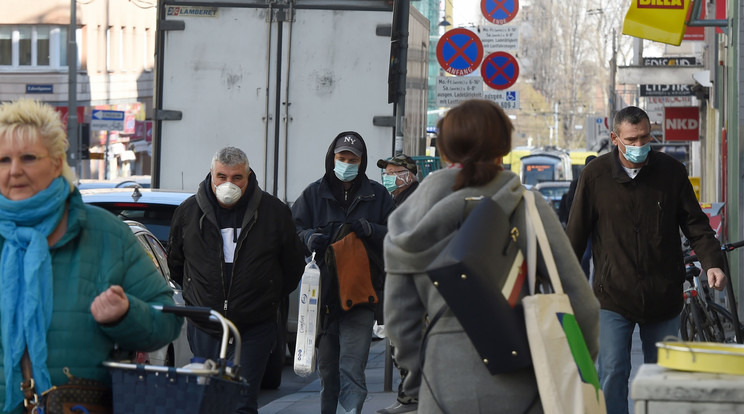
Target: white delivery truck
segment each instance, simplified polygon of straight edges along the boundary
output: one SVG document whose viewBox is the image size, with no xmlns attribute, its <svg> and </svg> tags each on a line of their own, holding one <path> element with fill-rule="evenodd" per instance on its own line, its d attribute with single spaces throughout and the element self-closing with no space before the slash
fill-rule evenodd
<svg viewBox="0 0 744 414">
<path fill-rule="evenodd" d="M 396 105 L 388 100 L 388 80 L 391 58 L 391 34 L 393 30 L 393 0 L 243 0 L 237 1 L 189 0 L 165 1 L 159 4 L 154 107 L 153 188 L 195 190 L 206 175 L 211 158 L 217 149 L 231 144 L 244 150 L 262 188 L 289 203 L 293 202 L 307 185 L 323 175 L 325 154 L 332 139 L 341 131 L 355 130 L 364 137 L 369 151 L 368 176 L 379 181 L 374 161 L 393 155 L 395 146 Z M 416 151 L 418 142 L 425 140 L 426 76 L 429 22 L 413 9 L 409 8 L 414 17 L 409 19 L 411 36 L 408 54 L 418 60 L 405 63 L 416 71 L 416 78 L 409 75 L 408 103 L 403 105 L 408 119 L 417 121 L 403 126 L 406 151 Z"/>
<path fill-rule="evenodd" d="M 363 136 L 369 149 L 367 175 L 378 182 L 381 178 L 375 164 L 377 159 L 391 156 L 397 148 L 411 155 L 423 154 L 425 142 L 429 31 L 429 21 L 403 0 L 159 0 L 158 5 L 155 87 L 153 115 L 152 187 L 194 191 L 207 174 L 213 153 L 225 146 L 237 146 L 245 151 L 261 188 L 291 204 L 307 185 L 324 175 L 324 158 L 331 141 L 340 131 L 355 130 Z M 289 311 L 288 336 L 280 338 L 278 350 L 271 359 L 262 385 L 273 389 L 281 383 L 285 340 L 293 347 L 297 323 L 296 299 L 293 295 L 291 311 L 284 307 L 279 319 L 286 323 Z"/>
</svg>

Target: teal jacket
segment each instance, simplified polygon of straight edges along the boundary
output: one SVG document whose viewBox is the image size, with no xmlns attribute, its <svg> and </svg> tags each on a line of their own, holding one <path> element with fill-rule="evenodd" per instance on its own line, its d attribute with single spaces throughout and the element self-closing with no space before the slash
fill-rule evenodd
<svg viewBox="0 0 744 414">
<path fill-rule="evenodd" d="M 79 191 L 75 189 L 68 199 L 69 207 L 67 232 L 51 249 L 53 276 L 53 316 L 47 335 L 48 360 L 47 365 L 54 386 L 68 382 L 62 368 L 68 367 L 73 376 L 111 382 L 109 372 L 100 362 L 107 360 L 116 343 L 122 350 L 152 351 L 165 346 L 179 335 L 183 318 L 153 310 L 151 305 L 173 305 L 173 293 L 127 225 L 108 212 L 98 207 L 83 204 Z M 123 320 L 112 326 L 97 324 L 89 309 L 95 297 L 112 285 L 121 285 L 128 296 L 130 307 Z M 6 384 L 4 376 L 0 376 L 0 410 L 5 405 L 5 385 L 16 387 L 20 384 Z M 0 372 L 3 371 L 2 345 L 0 341 Z M 20 405 L 13 413 L 21 413 L 24 406 Z M 0 252 L 5 241 L 0 236 Z"/>
</svg>

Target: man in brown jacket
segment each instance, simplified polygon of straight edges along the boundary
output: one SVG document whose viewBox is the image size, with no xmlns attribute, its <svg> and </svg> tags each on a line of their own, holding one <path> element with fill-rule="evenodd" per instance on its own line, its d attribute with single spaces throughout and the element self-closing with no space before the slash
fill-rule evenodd
<svg viewBox="0 0 744 414">
<path fill-rule="evenodd" d="M 638 107 L 626 107 L 615 115 L 611 139 L 616 148 L 588 164 L 580 176 L 566 229 L 574 251 L 580 258 L 591 236 L 595 271 L 593 290 L 601 305 L 599 369 L 600 382 L 605 394 L 609 414 L 627 414 L 628 382 L 631 368 L 630 357 L 632 334 L 637 323 L 640 330 L 645 363 L 655 363 L 657 359 L 656 343 L 668 335 L 677 336 L 679 331 L 679 315 L 683 305 L 682 287 L 685 275 L 679 230 L 689 239 L 707 274 L 709 286 L 721 290 L 725 285 L 726 277 L 721 268 L 723 264 L 719 243 L 695 196 L 684 165 L 670 156 L 650 149 L 650 122 L 647 114 Z"/>
</svg>

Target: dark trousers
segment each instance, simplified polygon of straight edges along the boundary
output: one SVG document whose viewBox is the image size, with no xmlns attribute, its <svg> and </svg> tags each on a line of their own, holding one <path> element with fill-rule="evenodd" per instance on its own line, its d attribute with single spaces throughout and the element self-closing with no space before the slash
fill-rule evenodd
<svg viewBox="0 0 744 414">
<path fill-rule="evenodd" d="M 277 325 L 275 320 L 254 325 L 242 331 L 241 336 L 242 342 L 240 352 L 241 375 L 248 382 L 249 390 L 237 412 L 254 414 L 258 414 L 258 403 L 257 398 L 266 364 L 277 337 Z M 188 322 L 187 335 L 191 350 L 194 356 L 202 357 L 216 361 L 219 357 L 221 338 L 213 336 Z M 234 357 L 235 344 L 229 344 L 227 350 L 227 360 L 232 361 Z"/>
</svg>

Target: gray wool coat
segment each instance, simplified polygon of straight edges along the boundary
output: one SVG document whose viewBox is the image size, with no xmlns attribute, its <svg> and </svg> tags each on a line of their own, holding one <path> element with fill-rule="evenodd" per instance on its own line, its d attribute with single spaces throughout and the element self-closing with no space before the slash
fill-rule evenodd
<svg viewBox="0 0 744 414">
<path fill-rule="evenodd" d="M 491 197 L 506 211 L 512 211 L 519 203 L 524 188 L 517 176 L 509 171 L 502 171 L 489 183 L 480 187 L 469 187 L 453 192 L 452 187 L 459 168 L 448 168 L 430 174 L 408 200 L 391 214 L 388 221 L 388 233 L 384 242 L 384 255 L 387 274 L 384 299 L 385 329 L 395 349 L 395 358 L 400 367 L 409 371 L 402 385 L 406 394 L 419 397 L 418 413 L 538 413 L 543 412 L 532 367 L 506 374 L 491 375 L 480 359 L 462 327 L 450 311 L 446 311 L 430 332 L 421 375 L 420 350 L 425 315 L 432 316 L 446 303 L 424 271 L 453 236 L 463 213 L 464 198 L 479 195 Z M 541 196 L 535 196 L 536 203 L 547 233 L 565 292 L 568 296 L 592 357 L 596 358 L 598 350 L 599 307 L 556 214 Z M 516 217 L 518 228 L 525 228 L 526 212 L 520 207 Z M 538 252 L 538 273 L 548 273 Z M 522 237 L 520 247 L 526 252 L 526 238 Z"/>
</svg>

